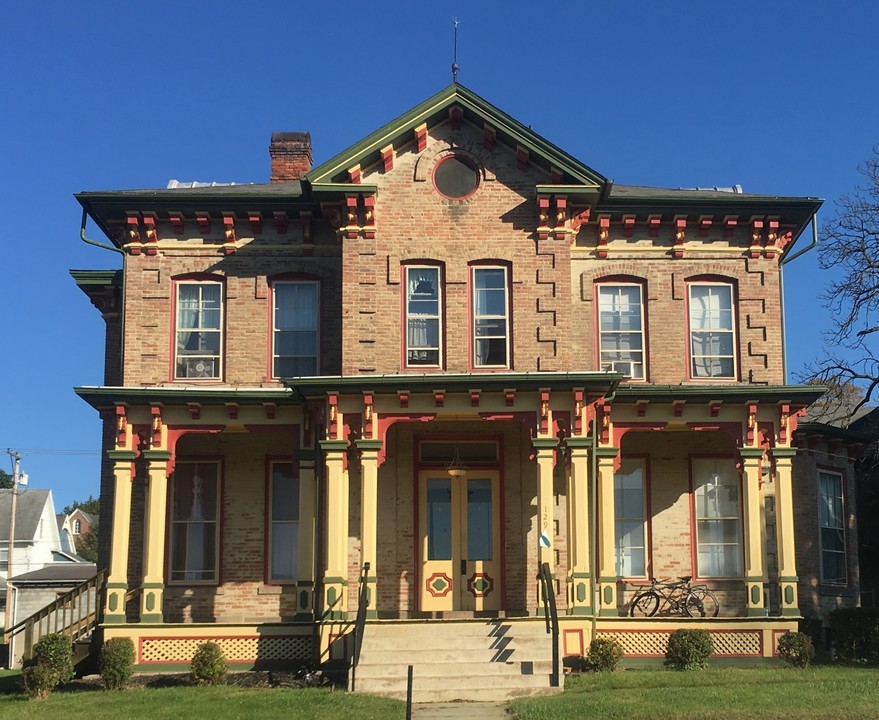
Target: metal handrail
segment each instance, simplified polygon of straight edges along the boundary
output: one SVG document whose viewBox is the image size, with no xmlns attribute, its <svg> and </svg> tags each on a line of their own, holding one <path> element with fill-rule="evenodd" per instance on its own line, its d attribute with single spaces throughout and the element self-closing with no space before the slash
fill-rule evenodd
<svg viewBox="0 0 879 720">
<path fill-rule="evenodd" d="M 559 624 L 554 590 L 552 586 L 552 575 L 549 564 L 545 562 L 540 565 L 539 578 L 540 580 L 547 634 L 551 634 L 552 648 L 552 673 L 550 679 L 550 687 L 558 687 L 560 678 L 559 669 Z"/>
<path fill-rule="evenodd" d="M 106 571 L 102 570 L 94 576 L 60 596 L 54 601 L 11 627 L 9 631 L 10 644 L 12 638 L 23 631 L 25 640 L 25 646 L 22 658 L 26 660 L 31 658 L 35 642 L 45 634 L 60 633 L 68 636 L 74 642 L 90 634 L 102 620 L 103 606 L 103 594 L 105 589 Z"/>
<path fill-rule="evenodd" d="M 362 566 L 358 582 L 358 608 L 355 622 L 354 633 L 354 647 L 351 668 L 352 675 L 351 680 L 351 690 L 354 691 L 356 682 L 356 668 L 359 662 L 363 635 L 365 626 L 367 610 L 369 603 L 369 597 L 367 580 L 370 567 L 370 563 L 366 562 Z"/>
</svg>

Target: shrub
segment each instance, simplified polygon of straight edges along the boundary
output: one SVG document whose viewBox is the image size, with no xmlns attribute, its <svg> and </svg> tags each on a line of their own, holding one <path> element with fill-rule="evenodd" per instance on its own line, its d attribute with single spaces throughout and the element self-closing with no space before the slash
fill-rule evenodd
<svg viewBox="0 0 879 720">
<path fill-rule="evenodd" d="M 45 635 L 38 640 L 34 647 L 33 659 L 27 663 L 24 669 L 22 681 L 25 693 L 32 699 L 44 699 L 58 685 L 74 678 L 73 655 L 73 648 L 70 639 L 61 633 Z"/>
<path fill-rule="evenodd" d="M 829 612 L 828 619 L 832 633 L 835 653 L 837 660 L 846 663 L 853 663 L 876 662 L 879 658 L 879 610 L 864 608 L 839 608 Z"/>
<path fill-rule="evenodd" d="M 796 632 L 787 632 L 779 638 L 778 645 L 778 653 L 781 658 L 791 666 L 799 668 L 804 668 L 809 666 L 814 658 L 815 654 L 815 648 L 812 640 L 810 636 L 804 633 Z"/>
<path fill-rule="evenodd" d="M 595 638 L 590 644 L 587 659 L 592 668 L 597 671 L 601 672 L 605 671 L 610 672 L 616 670 L 619 663 L 622 659 L 624 655 L 622 647 L 616 639 L 612 638 Z"/>
<path fill-rule="evenodd" d="M 107 640 L 101 648 L 99 659 L 99 672 L 107 689 L 120 690 L 126 687 L 134 669 L 135 654 L 134 643 L 130 638 L 117 637 Z"/>
<path fill-rule="evenodd" d="M 190 668 L 190 678 L 195 685 L 217 685 L 224 683 L 227 672 L 227 667 L 225 658 L 221 648 L 217 643 L 209 641 L 199 645 L 192 660 Z"/>
<path fill-rule="evenodd" d="M 680 629 L 675 631 L 670 635 L 665 656 L 665 665 L 680 671 L 701 669 L 706 667 L 713 648 L 713 643 L 709 632 L 705 630 L 698 630 Z"/>
</svg>

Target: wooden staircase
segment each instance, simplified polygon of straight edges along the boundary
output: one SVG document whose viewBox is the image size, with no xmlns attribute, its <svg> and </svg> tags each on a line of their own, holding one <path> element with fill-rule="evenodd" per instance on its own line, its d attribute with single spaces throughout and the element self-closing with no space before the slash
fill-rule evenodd
<svg viewBox="0 0 879 720">
<path fill-rule="evenodd" d="M 519 696 L 561 692 L 562 679 L 556 679 L 557 687 L 552 686 L 552 641 L 541 618 L 441 621 L 374 621 L 369 623 L 362 642 L 360 660 L 353 672 L 354 691 L 406 699 L 408 665 L 413 665 L 413 702 L 500 701 Z"/>
<path fill-rule="evenodd" d="M 106 571 L 100 571 L 93 577 L 67 592 L 29 617 L 15 624 L 9 631 L 10 644 L 9 653 L 9 667 L 21 667 L 24 662 L 32 658 L 34 646 L 43 635 L 59 633 L 69 636 L 74 648 L 74 664 L 78 665 L 91 655 L 91 636 L 101 620 L 106 575 Z"/>
</svg>

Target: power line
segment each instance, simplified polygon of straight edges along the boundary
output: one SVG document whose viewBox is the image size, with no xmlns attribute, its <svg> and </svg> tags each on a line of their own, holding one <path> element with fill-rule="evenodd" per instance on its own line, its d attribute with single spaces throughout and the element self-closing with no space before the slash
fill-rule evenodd
<svg viewBox="0 0 879 720">
<path fill-rule="evenodd" d="M 101 451 L 97 450 L 56 449 L 33 449 L 25 448 L 19 451 L 21 454 L 34 455 L 77 456 L 97 456 L 101 454 Z"/>
</svg>

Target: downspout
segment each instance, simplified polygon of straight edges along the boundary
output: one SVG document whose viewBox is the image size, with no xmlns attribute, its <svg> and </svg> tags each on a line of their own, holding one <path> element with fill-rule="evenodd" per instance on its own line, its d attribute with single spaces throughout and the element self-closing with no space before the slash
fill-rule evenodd
<svg viewBox="0 0 879 720">
<path fill-rule="evenodd" d="M 590 551 L 590 560 L 593 590 L 593 610 L 591 620 L 591 636 L 594 641 L 596 637 L 597 627 L 597 620 L 600 604 L 600 597 L 598 565 L 598 549 L 599 533 L 597 521 L 598 517 L 598 499 L 597 476 L 598 462 L 597 458 L 598 438 L 597 417 L 593 422 L 591 437 L 590 470 L 591 477 L 590 498 L 590 519 L 593 535 Z M 621 380 L 617 379 L 612 382 L 607 393 L 604 398 L 612 403 Z"/>
<path fill-rule="evenodd" d="M 786 264 L 798 258 L 818 245 L 817 213 L 812 215 L 811 221 L 812 229 L 812 240 L 810 244 L 794 253 L 783 258 L 780 262 L 779 282 L 780 288 L 781 329 L 783 381 L 786 385 L 788 380 L 787 373 L 786 340 L 785 318 L 783 269 Z"/>
</svg>

